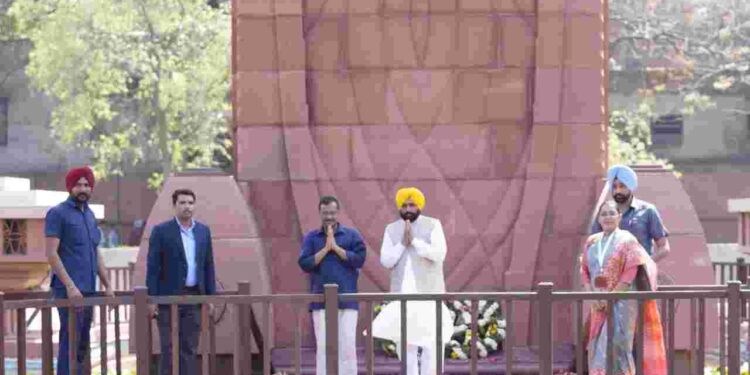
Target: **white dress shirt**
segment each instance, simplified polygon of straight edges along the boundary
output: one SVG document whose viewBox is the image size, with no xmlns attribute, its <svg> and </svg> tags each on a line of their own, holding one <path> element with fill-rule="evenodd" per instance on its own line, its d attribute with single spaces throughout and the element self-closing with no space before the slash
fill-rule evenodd
<svg viewBox="0 0 750 375">
<path fill-rule="evenodd" d="M 189 228 L 184 228 L 177 218 L 175 218 L 180 229 L 181 237 L 187 263 L 187 274 L 185 286 L 192 287 L 197 285 L 196 247 L 196 243 L 194 233 L 195 221 L 191 219 L 191 224 Z"/>
</svg>

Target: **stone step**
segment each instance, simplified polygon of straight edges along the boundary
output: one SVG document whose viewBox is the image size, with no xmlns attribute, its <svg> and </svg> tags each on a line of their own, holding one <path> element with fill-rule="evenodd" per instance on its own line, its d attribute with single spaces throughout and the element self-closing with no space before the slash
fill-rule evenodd
<svg viewBox="0 0 750 375">
<path fill-rule="evenodd" d="M 514 347 L 513 354 L 513 374 L 534 375 L 539 374 L 539 360 L 536 347 Z M 557 374 L 575 370 L 575 353 L 574 346 L 570 344 L 560 344 L 553 349 L 553 372 Z M 497 352 L 487 358 L 483 358 L 478 361 L 477 369 L 479 374 L 505 374 L 505 352 Z M 294 348 L 278 348 L 272 350 L 272 365 L 277 372 L 285 371 L 290 372 L 294 371 Z M 374 374 L 385 375 L 400 374 L 400 361 L 394 358 L 387 357 L 380 351 L 376 349 L 374 368 Z M 470 364 L 468 360 L 462 360 L 446 359 L 444 366 L 444 374 L 461 375 L 470 373 Z M 302 374 L 315 374 L 315 348 L 303 347 L 301 353 L 301 366 Z M 358 360 L 359 374 L 366 374 L 364 348 L 358 348 Z"/>
</svg>

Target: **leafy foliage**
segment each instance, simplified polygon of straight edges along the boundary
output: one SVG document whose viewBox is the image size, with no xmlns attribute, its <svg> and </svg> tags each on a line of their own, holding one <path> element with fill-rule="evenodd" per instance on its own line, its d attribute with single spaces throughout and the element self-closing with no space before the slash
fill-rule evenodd
<svg viewBox="0 0 750 375">
<path fill-rule="evenodd" d="M 99 177 L 122 174 L 127 167 L 156 163 L 158 167 L 149 183 L 158 188 L 165 174 L 187 167 L 215 166 L 218 159 L 228 161 L 230 144 L 226 139 L 227 127 L 229 67 L 229 16 L 226 4 L 214 6 L 198 0 L 82 0 L 77 1 L 43 0 L 15 0 L 9 12 L 19 33 L 34 43 L 26 71 L 33 85 L 56 101 L 51 123 L 53 136 L 64 144 L 90 151 L 95 171 Z"/>
<path fill-rule="evenodd" d="M 611 111 L 610 116 L 608 140 L 609 154 L 609 165 L 622 164 L 628 165 L 639 164 L 662 164 L 668 169 L 675 169 L 667 160 L 657 157 L 650 149 L 651 143 L 651 121 L 654 116 L 653 105 L 650 100 L 642 100 L 637 109 L 620 109 Z"/>
</svg>

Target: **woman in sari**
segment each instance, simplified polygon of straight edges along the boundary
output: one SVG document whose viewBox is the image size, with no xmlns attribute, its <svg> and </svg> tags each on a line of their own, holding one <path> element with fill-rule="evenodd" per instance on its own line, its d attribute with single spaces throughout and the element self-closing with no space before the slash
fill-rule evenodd
<svg viewBox="0 0 750 375">
<path fill-rule="evenodd" d="M 599 208 L 597 218 L 604 231 L 589 237 L 581 257 L 581 274 L 584 287 L 589 291 L 607 291 L 611 292 L 641 290 L 656 290 L 656 282 L 657 272 L 656 265 L 632 234 L 619 228 L 621 215 L 614 201 L 607 200 Z M 614 345 L 614 375 L 635 375 L 635 366 L 633 348 L 638 312 L 638 300 L 619 300 L 614 303 L 613 322 L 608 321 L 607 301 L 596 301 L 592 307 L 588 322 L 587 348 L 588 352 L 588 366 L 590 375 L 606 375 L 607 353 L 607 324 L 614 324 L 614 335 L 611 339 Z M 643 366 L 645 375 L 666 375 L 666 359 L 663 341 L 661 320 L 655 301 L 645 301 Z"/>
</svg>

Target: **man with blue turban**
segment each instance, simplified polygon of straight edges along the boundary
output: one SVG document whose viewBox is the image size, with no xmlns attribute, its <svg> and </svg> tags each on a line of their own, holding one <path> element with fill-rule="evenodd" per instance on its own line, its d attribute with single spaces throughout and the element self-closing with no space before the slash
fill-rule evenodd
<svg viewBox="0 0 750 375">
<path fill-rule="evenodd" d="M 634 192 L 638 186 L 638 176 L 630 167 L 623 165 L 616 165 L 608 169 L 606 187 L 610 189 L 611 195 L 617 205 L 622 217 L 620 224 L 620 228 L 633 234 L 646 251 L 650 254 L 653 260 L 657 262 L 666 257 L 670 250 L 670 246 L 667 238 L 668 234 L 656 207 L 652 204 L 634 197 Z M 592 234 L 603 230 L 596 220 L 591 229 Z"/>
</svg>

